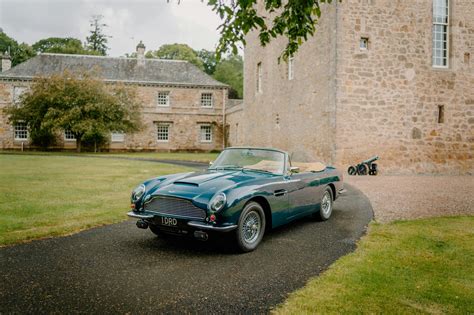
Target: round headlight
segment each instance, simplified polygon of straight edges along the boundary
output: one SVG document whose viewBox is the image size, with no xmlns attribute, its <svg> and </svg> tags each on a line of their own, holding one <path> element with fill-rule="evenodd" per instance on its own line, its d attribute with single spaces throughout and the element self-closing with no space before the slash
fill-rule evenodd
<svg viewBox="0 0 474 315">
<path fill-rule="evenodd" d="M 223 209 L 226 203 L 226 195 L 223 193 L 219 193 L 212 198 L 209 204 L 210 211 L 217 212 Z"/>
<path fill-rule="evenodd" d="M 132 191 L 132 195 L 131 197 L 134 202 L 135 202 L 141 199 L 145 192 L 145 186 L 142 184 L 138 186 Z"/>
</svg>

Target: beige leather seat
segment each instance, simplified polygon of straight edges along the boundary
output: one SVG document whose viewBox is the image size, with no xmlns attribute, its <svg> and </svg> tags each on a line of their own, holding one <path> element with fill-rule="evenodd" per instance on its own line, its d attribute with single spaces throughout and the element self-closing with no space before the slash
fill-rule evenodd
<svg viewBox="0 0 474 315">
<path fill-rule="evenodd" d="M 307 163 L 299 162 L 292 162 L 292 166 L 299 167 L 300 169 L 300 173 L 307 172 L 320 172 L 325 170 L 326 169 L 326 165 L 322 163 L 318 162 Z"/>
</svg>

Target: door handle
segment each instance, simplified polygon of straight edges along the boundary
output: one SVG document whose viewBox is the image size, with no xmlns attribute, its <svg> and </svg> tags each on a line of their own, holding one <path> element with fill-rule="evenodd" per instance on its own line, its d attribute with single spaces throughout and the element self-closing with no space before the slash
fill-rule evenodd
<svg viewBox="0 0 474 315">
<path fill-rule="evenodd" d="M 279 189 L 281 190 L 275 190 L 274 192 L 274 196 L 278 197 L 281 196 L 285 196 L 283 195 L 287 194 L 288 191 L 284 189 Z"/>
</svg>

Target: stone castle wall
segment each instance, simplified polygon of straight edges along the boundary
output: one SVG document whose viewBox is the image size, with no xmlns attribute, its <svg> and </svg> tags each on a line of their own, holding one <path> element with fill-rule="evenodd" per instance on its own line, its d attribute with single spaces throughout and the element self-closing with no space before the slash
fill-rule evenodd
<svg viewBox="0 0 474 315">
<path fill-rule="evenodd" d="M 143 101 L 141 130 L 133 134 L 126 134 L 123 142 L 110 142 L 109 150 L 133 150 L 170 151 L 179 150 L 204 151 L 221 150 L 223 146 L 222 124 L 224 103 L 228 97 L 225 89 L 203 89 L 192 87 L 178 87 L 146 85 L 148 86 L 136 86 L 139 98 Z M 22 147 L 22 141 L 14 141 L 14 129 L 7 121 L 6 115 L 0 112 L 0 149 L 17 149 Z M 4 81 L 0 83 L 0 110 L 13 102 L 13 87 L 23 86 L 28 87 L 32 82 Z M 170 123 L 168 142 L 161 142 L 157 141 L 156 123 Z M 212 126 L 212 142 L 202 142 L 200 138 L 200 128 L 201 124 L 208 124 Z M 160 107 L 157 103 L 157 91 L 165 91 L 170 92 L 170 107 Z M 213 108 L 200 107 L 201 93 L 213 93 Z M 65 141 L 61 133 L 58 137 L 59 149 L 72 149 L 76 147 L 75 141 Z M 28 141 L 23 141 L 25 149 L 30 146 Z"/>
<path fill-rule="evenodd" d="M 303 45 L 293 61 L 294 71 L 294 79 L 288 80 L 288 63 L 282 59 L 278 64 L 278 58 L 285 46 L 285 40 L 281 38 L 273 41 L 266 47 L 261 47 L 256 32 L 248 35 L 245 51 L 244 78 L 245 76 L 243 125 L 244 132 L 241 138 L 241 144 L 256 146 L 274 147 L 289 151 L 293 156 L 293 160 L 320 160 L 328 163 L 331 162 L 335 135 L 333 128 L 335 119 L 334 82 L 334 51 L 333 24 L 335 13 L 335 5 L 323 5 L 323 14 L 315 37 Z M 261 63 L 262 71 L 262 92 L 257 91 L 257 63 Z"/>
<path fill-rule="evenodd" d="M 474 143 L 474 61 L 470 55 L 474 52 L 474 2 L 465 0 L 450 1 L 450 48 L 449 67 L 445 69 L 432 68 L 432 1 L 347 0 L 338 6 L 337 55 L 337 79 L 336 164 L 343 167 L 374 155 L 380 155 L 379 165 L 383 171 L 390 173 L 472 173 L 474 169 L 473 159 Z M 360 50 L 359 43 L 361 36 L 369 39 L 369 50 Z M 444 106 L 444 122 L 438 123 L 439 106 Z"/>
</svg>

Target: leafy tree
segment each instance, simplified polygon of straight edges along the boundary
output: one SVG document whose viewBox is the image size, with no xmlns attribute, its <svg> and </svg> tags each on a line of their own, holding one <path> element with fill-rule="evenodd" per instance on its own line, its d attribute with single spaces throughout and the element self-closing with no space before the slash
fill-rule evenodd
<svg viewBox="0 0 474 315">
<path fill-rule="evenodd" d="M 69 37 L 67 38 L 50 37 L 45 39 L 40 40 L 31 46 L 38 53 L 56 53 L 69 54 L 92 55 L 96 55 L 101 54 L 96 51 L 93 51 L 85 48 L 82 43 L 79 39 Z"/>
<path fill-rule="evenodd" d="M 179 60 L 184 60 L 188 61 L 203 70 L 204 66 L 202 61 L 194 50 L 186 44 L 180 44 L 176 43 L 174 44 L 166 44 L 161 46 L 158 50 L 154 51 L 150 51 L 146 53 L 145 57 L 150 58 L 168 59 Z"/>
<path fill-rule="evenodd" d="M 201 50 L 196 52 L 196 53 L 198 57 L 202 61 L 204 69 L 205 72 L 210 75 L 213 75 L 216 69 L 217 63 L 216 55 L 214 51 L 210 51 L 203 49 Z"/>
<path fill-rule="evenodd" d="M 77 151 L 80 152 L 84 138 L 96 134 L 104 135 L 113 131 L 122 132 L 133 132 L 139 130 L 140 120 L 140 102 L 137 97 L 135 90 L 124 86 L 108 86 L 101 80 L 94 78 L 92 74 L 85 72 L 75 75 L 66 71 L 64 73 L 45 77 L 35 78 L 30 90 L 22 95 L 20 99 L 20 106 L 10 106 L 6 110 L 10 122 L 14 124 L 22 121 L 27 123 L 33 142 L 40 136 L 49 135 L 69 129 L 75 136 L 77 145 Z"/>
<path fill-rule="evenodd" d="M 19 44 L 17 41 L 10 37 L 2 31 L 0 33 L 0 52 L 2 53 L 9 52 L 12 59 L 12 67 L 31 58 L 37 54 L 35 52 L 28 44 L 24 43 Z"/>
<path fill-rule="evenodd" d="M 90 21 L 90 25 L 92 28 L 90 32 L 90 36 L 86 37 L 86 42 L 89 49 L 98 53 L 105 56 L 109 48 L 107 45 L 109 36 L 104 34 L 104 28 L 108 26 L 104 23 L 102 23 L 103 15 L 93 15 Z"/>
<path fill-rule="evenodd" d="M 217 48 L 217 58 L 219 59 L 226 52 L 230 50 L 236 55 L 238 51 L 238 44 L 241 43 L 245 45 L 245 35 L 254 30 L 258 31 L 260 43 L 264 46 L 273 39 L 283 35 L 289 41 L 282 53 L 282 57 L 286 60 L 290 56 L 294 55 L 300 46 L 308 37 L 313 35 L 316 30 L 316 24 L 321 15 L 321 4 L 333 2 L 330 0 L 235 0 L 231 1 L 219 0 L 208 0 L 208 5 L 219 15 L 223 22 L 219 27 L 221 36 Z M 257 3 L 263 4 L 264 10 L 257 10 Z"/>
<path fill-rule="evenodd" d="M 243 98 L 243 58 L 239 55 L 230 55 L 217 64 L 215 72 L 213 76 L 216 80 L 220 81 L 227 84 L 231 87 L 229 91 L 229 98 Z"/>
</svg>

